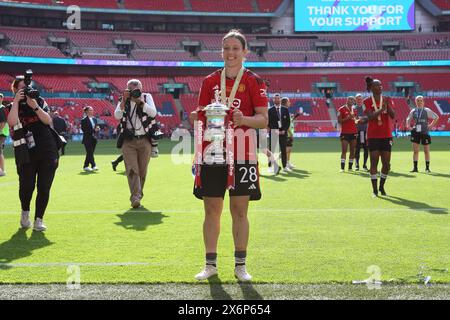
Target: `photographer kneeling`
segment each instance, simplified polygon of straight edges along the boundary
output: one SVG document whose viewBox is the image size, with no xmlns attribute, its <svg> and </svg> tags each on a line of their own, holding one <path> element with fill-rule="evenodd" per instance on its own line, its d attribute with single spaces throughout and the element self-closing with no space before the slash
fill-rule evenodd
<svg viewBox="0 0 450 320">
<path fill-rule="evenodd" d="M 118 142 L 118 147 L 121 147 L 124 160 L 129 187 L 131 195 L 130 198 L 132 208 L 138 208 L 143 195 L 143 191 L 149 162 L 152 149 L 151 140 L 154 134 L 154 125 L 157 112 L 152 96 L 148 93 L 142 93 L 142 85 L 140 81 L 136 79 L 128 80 L 126 89 L 115 111 L 114 115 L 116 119 L 121 120 Z"/>
<path fill-rule="evenodd" d="M 14 129 L 13 139 L 16 164 L 19 177 L 19 194 L 22 211 L 20 224 L 22 228 L 31 228 L 31 222 L 29 217 L 30 211 L 30 204 L 37 179 L 37 191 L 35 215 L 33 230 L 38 231 L 45 231 L 46 227 L 43 222 L 43 217 L 49 200 L 50 190 L 58 164 L 58 146 L 51 128 L 52 120 L 49 114 L 48 106 L 44 99 L 39 96 L 39 92 L 30 86 L 32 76 L 28 75 L 17 77 L 12 84 L 11 88 L 15 96 L 13 102 L 4 108 L 0 118 L 6 117 L 10 127 Z"/>
</svg>

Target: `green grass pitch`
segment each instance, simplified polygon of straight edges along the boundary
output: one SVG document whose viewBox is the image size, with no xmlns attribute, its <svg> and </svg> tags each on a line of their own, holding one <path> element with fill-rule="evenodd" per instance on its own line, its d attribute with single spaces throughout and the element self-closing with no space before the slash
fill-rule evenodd
<svg viewBox="0 0 450 320">
<path fill-rule="evenodd" d="M 450 283 L 450 273 L 444 271 L 450 265 L 450 138 L 433 138 L 431 174 L 424 174 L 423 151 L 420 155 L 419 174 L 411 174 L 412 156 L 410 141 L 401 138 L 395 140 L 392 155 L 392 171 L 386 184 L 388 197 L 372 198 L 369 174 L 362 172 L 339 173 L 340 146 L 338 139 L 295 139 L 292 161 L 297 167 L 293 173 L 270 176 L 266 174 L 261 178 L 262 200 L 250 204 L 249 215 L 251 230 L 247 266 L 256 283 L 299 284 L 346 284 L 369 277 L 368 266 L 379 266 L 382 281 L 392 281 L 396 283 L 417 283 L 420 269 L 432 277 L 431 283 Z M 193 181 L 190 164 L 173 165 L 170 152 L 174 143 L 167 141 L 161 142 L 159 158 L 151 159 L 142 209 L 130 211 L 128 186 L 123 171 L 123 162 L 114 173 L 110 163 L 119 153 L 112 141 L 100 141 L 95 155 L 100 172 L 87 174 L 81 171 L 85 152 L 79 142 L 70 142 L 66 156 L 61 158 L 45 219 L 49 231 L 41 233 L 19 230 L 18 180 L 10 146 L 7 151 L 7 176 L 0 178 L 0 283 L 67 283 L 67 264 L 79 264 L 81 283 L 193 283 L 204 262 L 204 254 L 202 233 L 203 211 L 202 202 L 192 196 Z M 226 197 L 218 254 L 219 280 L 226 283 L 235 283 L 231 221 Z M 262 161 L 261 170 L 264 174 L 267 161 Z"/>
</svg>

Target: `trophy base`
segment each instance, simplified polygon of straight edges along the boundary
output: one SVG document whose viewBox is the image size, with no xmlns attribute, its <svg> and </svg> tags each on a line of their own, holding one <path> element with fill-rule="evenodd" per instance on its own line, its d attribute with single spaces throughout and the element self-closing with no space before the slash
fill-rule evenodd
<svg viewBox="0 0 450 320">
<path fill-rule="evenodd" d="M 222 166 L 226 165 L 226 161 L 223 156 L 217 155 L 213 156 L 208 156 L 204 158 L 204 160 L 203 164 L 207 165 Z"/>
</svg>

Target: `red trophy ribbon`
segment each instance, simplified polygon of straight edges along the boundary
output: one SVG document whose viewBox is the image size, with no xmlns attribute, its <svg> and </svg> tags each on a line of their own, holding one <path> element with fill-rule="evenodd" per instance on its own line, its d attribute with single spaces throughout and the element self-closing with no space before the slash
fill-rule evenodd
<svg viewBox="0 0 450 320">
<path fill-rule="evenodd" d="M 201 170 L 201 166 L 203 159 L 202 155 L 203 133 L 203 121 L 201 120 L 197 120 L 194 125 L 195 133 L 195 164 L 194 162 L 195 168 L 195 188 L 200 188 L 201 186 L 201 179 L 200 174 Z M 202 113 L 202 111 L 198 111 L 199 116 L 200 118 L 200 113 Z"/>
<path fill-rule="evenodd" d="M 227 112 L 227 117 L 225 118 L 226 124 L 226 162 L 228 166 L 227 175 L 227 189 L 232 191 L 235 187 L 235 182 L 234 149 L 234 131 L 232 119 L 232 115 L 233 109 L 232 109 Z"/>
</svg>

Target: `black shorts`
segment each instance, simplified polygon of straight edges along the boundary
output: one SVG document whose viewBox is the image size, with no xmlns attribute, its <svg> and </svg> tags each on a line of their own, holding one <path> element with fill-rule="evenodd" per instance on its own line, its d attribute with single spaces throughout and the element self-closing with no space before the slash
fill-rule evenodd
<svg viewBox="0 0 450 320">
<path fill-rule="evenodd" d="M 226 190 L 227 180 L 227 166 L 220 166 L 202 165 L 200 173 L 202 187 L 196 189 L 194 185 L 193 193 L 197 199 L 203 199 L 203 196 L 210 197 L 219 197 L 224 198 Z M 259 172 L 257 164 L 252 164 L 247 163 L 243 164 L 235 164 L 235 188 L 229 191 L 229 197 L 238 196 L 250 196 L 251 201 L 261 199 L 261 194 L 259 182 Z"/>
<path fill-rule="evenodd" d="M 372 138 L 368 139 L 368 145 L 369 151 L 386 151 L 391 152 L 393 142 L 392 138 Z"/>
<path fill-rule="evenodd" d="M 286 146 L 289 147 L 293 147 L 294 138 L 292 137 L 288 137 L 287 139 Z"/>
<path fill-rule="evenodd" d="M 344 140 L 350 142 L 356 139 L 358 135 L 357 133 L 352 134 L 348 134 L 342 133 L 340 135 L 340 140 L 342 141 Z"/>
<path fill-rule="evenodd" d="M 411 132 L 411 142 L 418 144 L 427 145 L 431 144 L 431 138 L 429 134 L 423 133 L 418 133 L 414 128 Z"/>
</svg>

